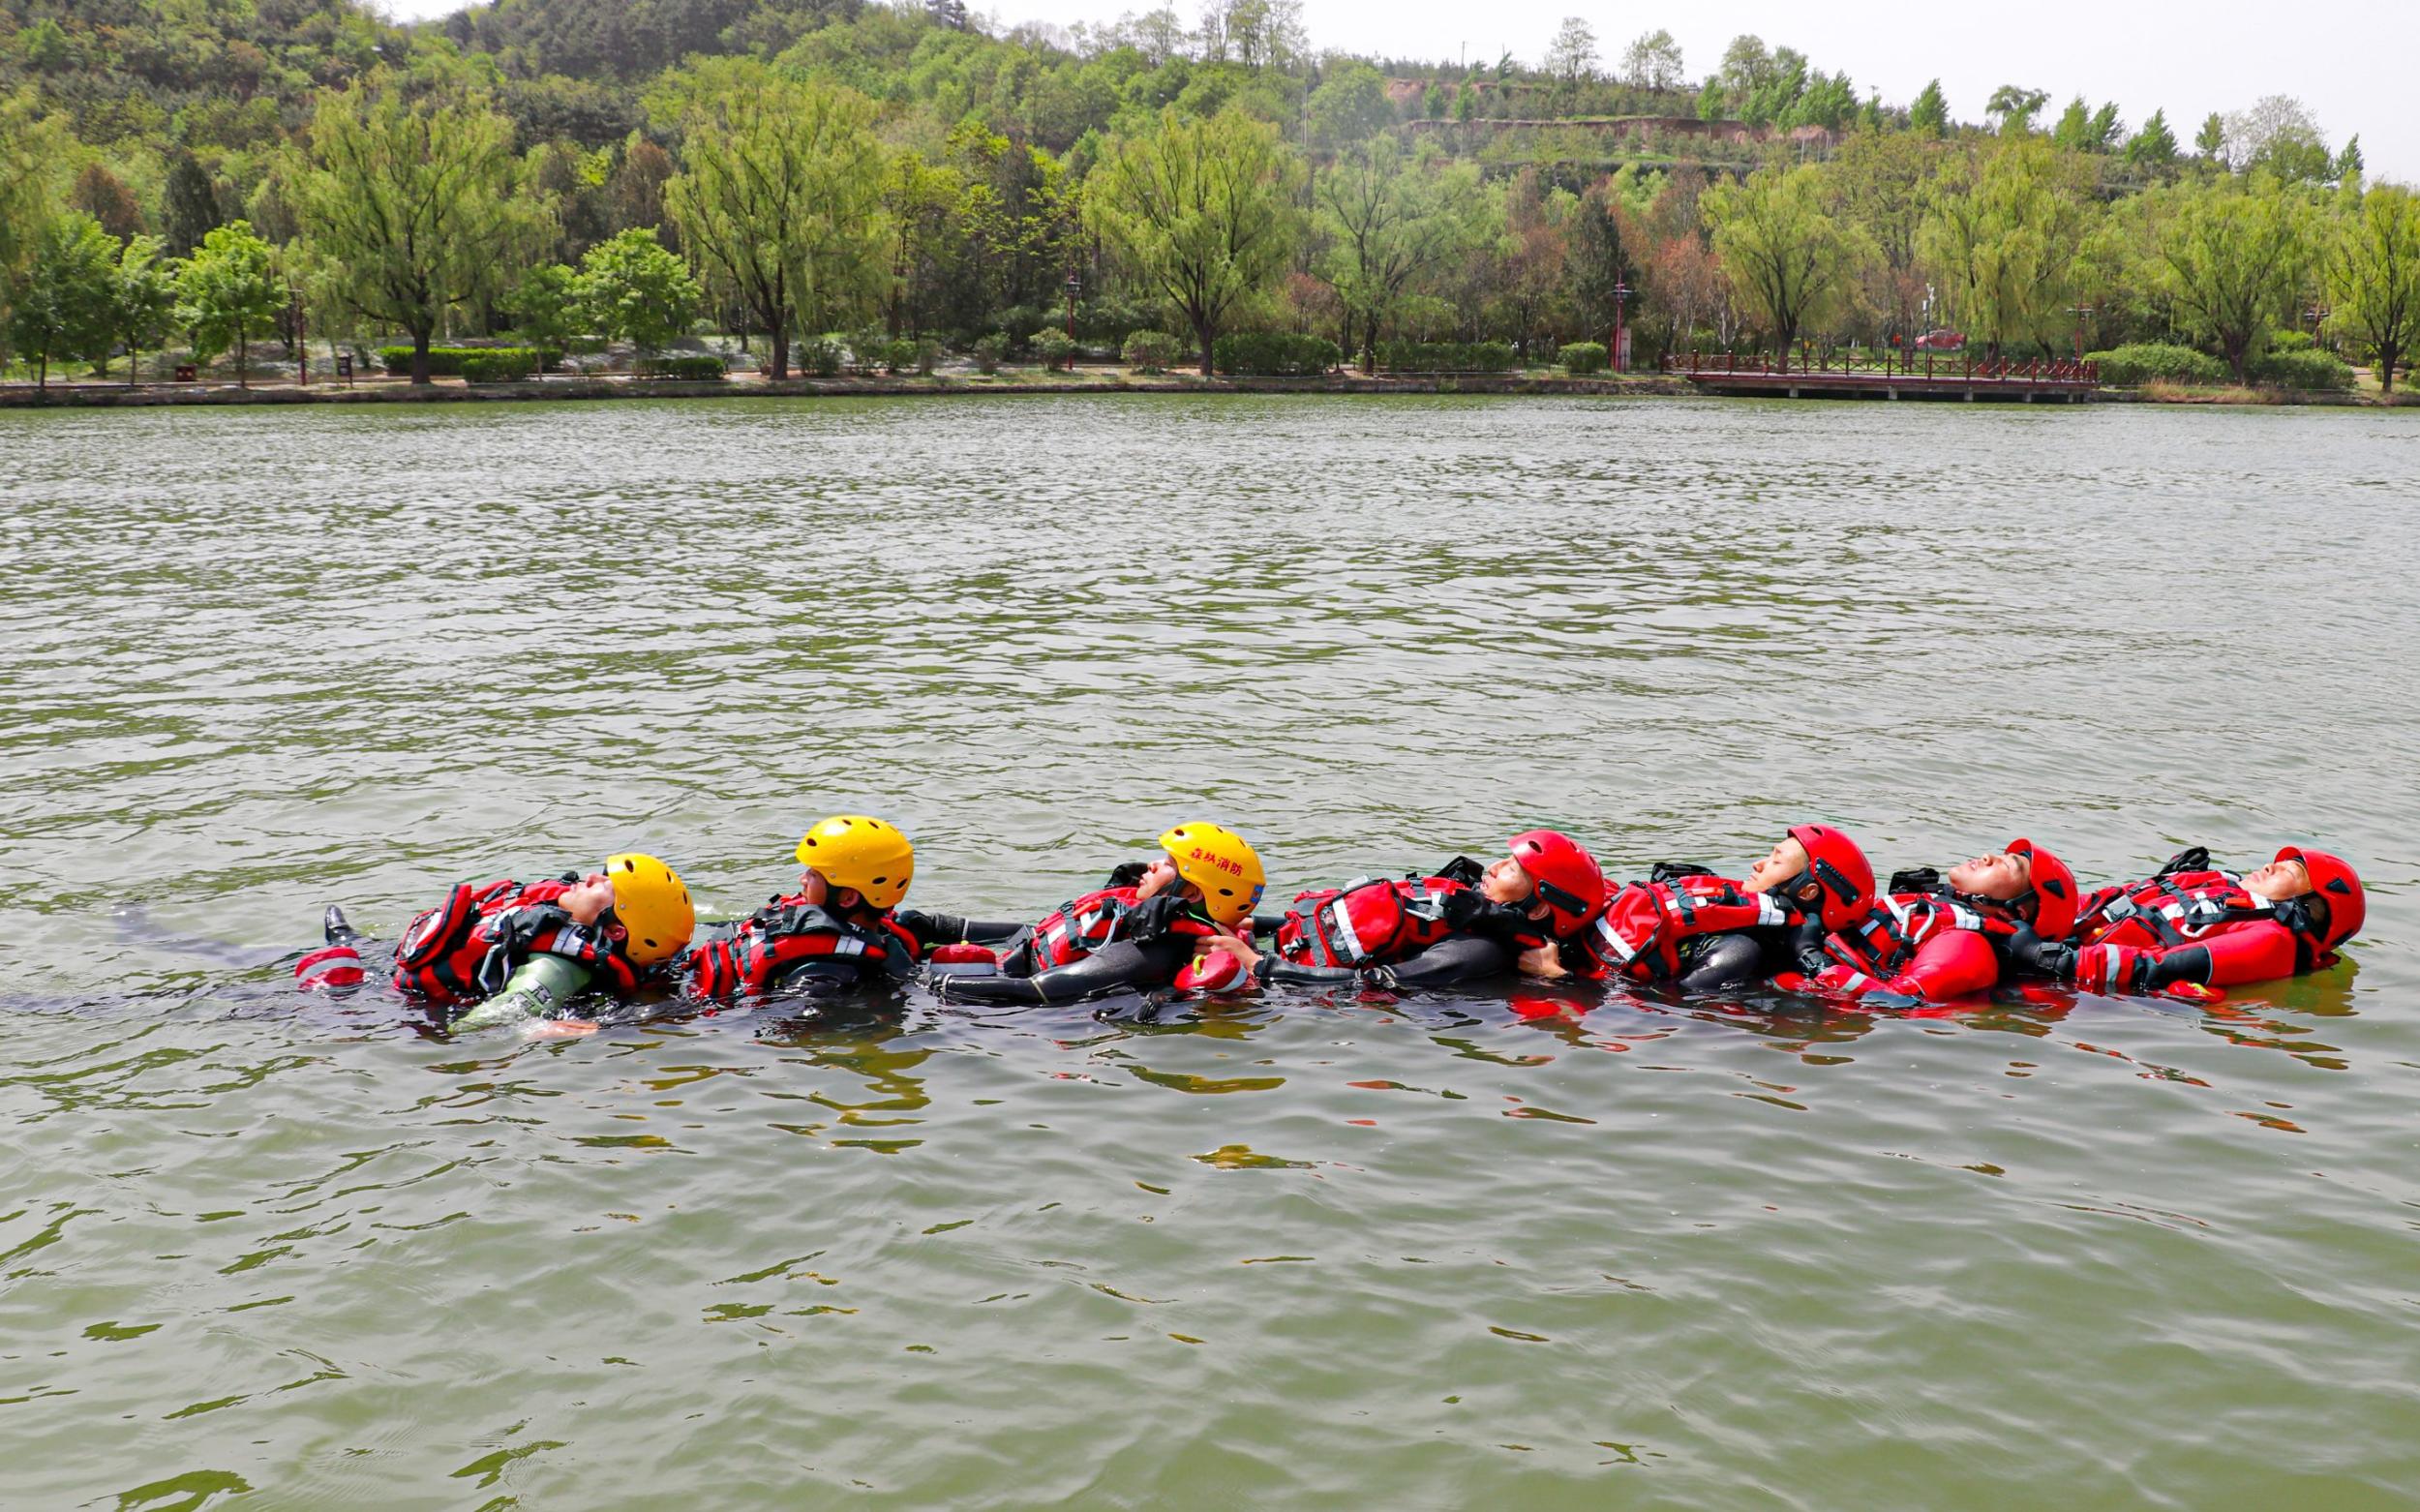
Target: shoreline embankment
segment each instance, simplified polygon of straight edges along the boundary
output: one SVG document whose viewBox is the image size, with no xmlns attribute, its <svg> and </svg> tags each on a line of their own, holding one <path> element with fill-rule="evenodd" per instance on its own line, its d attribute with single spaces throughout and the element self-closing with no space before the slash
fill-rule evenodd
<svg viewBox="0 0 2420 1512">
<path fill-rule="evenodd" d="M 1592 378 L 1509 374 L 1425 375 L 1369 378 L 1353 375 L 1289 378 L 1155 376 L 1120 372 L 1055 377 L 849 377 L 769 379 L 752 376 L 700 380 L 559 376 L 479 384 L 444 378 L 421 386 L 383 377 L 348 384 L 340 378 L 300 388 L 286 380 L 242 387 L 227 383 L 152 382 L 136 385 L 85 381 L 0 385 L 0 408 L 48 408 L 573 402 L 686 399 L 1026 396 L 1137 394 L 1217 394 L 1475 395 L 1632 397 L 1711 397 L 1681 376 L 1667 374 Z M 2284 405 L 2357 408 L 2420 408 L 2420 396 L 2254 390 L 2143 390 L 2104 388 L 2079 396 L 2084 403 L 2135 403 L 2258 408 Z"/>
</svg>

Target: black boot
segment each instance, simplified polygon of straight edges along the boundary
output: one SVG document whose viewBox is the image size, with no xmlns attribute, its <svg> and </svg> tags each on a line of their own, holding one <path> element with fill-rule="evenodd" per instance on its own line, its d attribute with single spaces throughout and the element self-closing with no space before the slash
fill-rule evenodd
<svg viewBox="0 0 2420 1512">
<path fill-rule="evenodd" d="M 323 915 L 323 932 L 326 943 L 332 945 L 349 945 L 364 937 L 349 924 L 340 905 L 330 904 Z"/>
</svg>

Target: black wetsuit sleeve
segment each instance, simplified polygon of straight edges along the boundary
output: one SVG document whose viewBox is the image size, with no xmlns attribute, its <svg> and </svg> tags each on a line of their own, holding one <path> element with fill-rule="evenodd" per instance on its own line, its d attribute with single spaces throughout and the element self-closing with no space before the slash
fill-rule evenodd
<svg viewBox="0 0 2420 1512">
<path fill-rule="evenodd" d="M 1004 942 L 1025 927 L 1022 922 L 976 920 L 945 914 L 899 909 L 892 917 L 916 938 L 921 949 L 927 951 L 939 946 L 959 943 L 994 944 Z"/>
<path fill-rule="evenodd" d="M 950 999 L 981 1003 L 1013 1004 L 1063 1004 L 1121 992 L 1141 992 L 1166 987 L 1195 955 L 1194 939 L 1183 935 L 1163 935 L 1151 940 L 1122 940 L 1109 944 L 1082 959 L 1027 977 L 982 975 L 945 978 L 936 983 L 937 990 Z"/>
<path fill-rule="evenodd" d="M 824 957 L 801 962 L 771 984 L 773 991 L 801 993 L 810 997 L 821 998 L 846 995 L 868 984 L 870 975 L 858 960 L 844 957 Z"/>
<path fill-rule="evenodd" d="M 1399 962 L 1364 969 L 1301 965 L 1271 955 L 1264 956 L 1264 981 L 1301 984 L 1352 984 L 1379 988 L 1439 988 L 1503 973 L 1513 966 L 1515 953 L 1496 941 L 1473 935 L 1454 936 Z"/>
</svg>

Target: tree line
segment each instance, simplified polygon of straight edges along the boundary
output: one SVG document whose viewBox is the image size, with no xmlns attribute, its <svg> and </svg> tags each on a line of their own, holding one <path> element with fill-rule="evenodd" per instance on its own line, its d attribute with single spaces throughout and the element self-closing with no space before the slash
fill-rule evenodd
<svg viewBox="0 0 2420 1512">
<path fill-rule="evenodd" d="M 2357 141 L 2331 150 L 2306 109 L 2284 99 L 2206 120 L 2189 147 L 2157 112 L 2137 129 L 2078 98 L 2050 120 L 2046 92 L 2008 85 L 1974 125 L 1956 124 L 1936 83 L 1898 108 L 1788 49 L 1744 37 L 1695 85 L 1667 33 L 1642 35 L 1608 71 L 1585 21 L 1566 21 L 1537 66 L 1410 67 L 1313 53 L 1287 0 L 1220 0 L 1192 30 L 1162 11 L 1078 35 L 987 34 L 948 0 L 915 8 L 660 3 L 625 11 L 655 29 L 620 37 L 576 130 L 530 103 L 585 81 L 531 71 L 574 45 L 567 0 L 477 12 L 410 33 L 379 29 L 329 0 L 291 0 L 371 52 L 281 104 L 273 132 L 215 152 L 145 136 L 153 176 L 94 140 L 85 93 L 26 80 L 0 98 L 0 333 L 33 370 L 187 344 L 198 358 L 311 336 L 408 339 L 416 380 L 439 338 L 517 332 L 538 346 L 612 339 L 658 350 L 705 324 L 763 343 L 766 370 L 786 377 L 795 340 L 834 332 L 1025 344 L 1073 305 L 1079 337 L 1112 348 L 1133 330 L 1180 331 L 1207 373 L 1222 332 L 1269 329 L 1325 335 L 1367 369 L 1388 340 L 1508 343 L 1535 362 L 1575 339 L 1609 340 L 1619 308 L 1641 359 L 1679 350 L 1892 346 L 1949 327 L 1996 355 L 2150 343 L 2198 346 L 2245 380 L 2280 339 L 2315 339 L 2375 365 L 2389 386 L 2420 324 L 2420 207 L 2405 188 L 2365 183 Z M 67 27 L 20 20 L 0 54 L 58 71 Z M 1523 162 L 1501 149 L 1555 112 L 1590 146 Z M 1607 104 L 1659 107 L 1634 118 L 1591 115 Z"/>
</svg>

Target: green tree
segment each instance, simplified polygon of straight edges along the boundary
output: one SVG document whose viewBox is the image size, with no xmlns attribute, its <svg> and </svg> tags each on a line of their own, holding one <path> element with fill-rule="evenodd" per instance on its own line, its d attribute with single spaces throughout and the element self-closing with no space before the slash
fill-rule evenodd
<svg viewBox="0 0 2420 1512">
<path fill-rule="evenodd" d="M 2035 117 L 2047 102 L 2048 92 L 2005 83 L 1996 90 L 1987 103 L 1986 115 L 1996 118 L 2001 135 L 2021 135 L 2030 131 Z"/>
<path fill-rule="evenodd" d="M 2365 168 L 2364 157 L 2360 149 L 2358 133 L 2349 137 L 2336 159 L 2329 175 L 2332 182 L 2348 183 L 2360 178 Z"/>
<path fill-rule="evenodd" d="M 1582 16 L 1565 16 L 1550 43 L 1544 60 L 1544 70 L 1554 81 L 1558 100 L 1567 106 L 1576 97 L 1579 87 L 1595 76 L 1599 61 L 1596 39 L 1593 30 Z"/>
<path fill-rule="evenodd" d="M 1962 166 L 1936 179 L 1921 239 L 1924 259 L 1944 288 L 1951 310 L 1972 335 L 1981 335 L 1995 357 L 2011 342 L 2043 339 L 2060 326 L 2077 253 L 2089 229 L 2090 171 L 2074 154 L 2061 152 L 2037 136 L 2004 137 L 1969 182 Z"/>
<path fill-rule="evenodd" d="M 2242 180 L 2226 180 L 2179 191 L 2174 214 L 2160 230 L 2158 274 L 2181 323 L 2193 335 L 2214 343 L 2241 383 L 2271 330 L 2293 323 L 2309 249 L 2305 206 L 2264 174 Z"/>
<path fill-rule="evenodd" d="M 652 228 L 627 229 L 588 251 L 575 285 L 577 305 L 589 314 L 588 326 L 608 338 L 630 341 L 643 353 L 651 354 L 692 330 L 703 295 L 683 262 L 660 245 Z"/>
<path fill-rule="evenodd" d="M 1319 177 L 1315 189 L 1318 225 L 1331 240 L 1321 270 L 1344 305 L 1349 348 L 1358 351 L 1364 374 L 1375 372 L 1376 342 L 1392 309 L 1417 280 L 1476 245 L 1481 235 L 1473 214 L 1481 197 L 1476 164 L 1447 164 L 1439 153 L 1408 158 L 1392 136 L 1380 136 L 1345 154 Z"/>
<path fill-rule="evenodd" d="M 164 257 L 160 238 L 141 233 L 130 239 L 119 254 L 111 289 L 109 321 L 113 337 L 128 348 L 131 385 L 140 381 L 140 353 L 160 348 L 171 330 L 178 300 L 177 268 Z"/>
<path fill-rule="evenodd" d="M 1835 211 L 1864 232 L 1880 255 L 1872 269 L 1878 282 L 1873 302 L 1891 330 L 1914 331 L 1926 283 L 1919 271 L 1919 235 L 1926 217 L 1929 186 L 1943 149 L 1926 136 L 1913 133 L 1889 133 L 1860 130 L 1843 141 L 1829 169 Z"/>
<path fill-rule="evenodd" d="M 885 265 L 890 233 L 882 222 L 883 162 L 869 101 L 848 89 L 782 77 L 754 60 L 717 59 L 701 61 L 677 105 L 687 168 L 666 186 L 665 195 L 687 248 L 713 287 L 737 298 L 771 340 L 771 377 L 787 378 L 790 338 L 802 318 L 837 321 L 855 302 L 871 298 Z"/>
<path fill-rule="evenodd" d="M 212 179 L 191 151 L 181 148 L 172 156 L 164 191 L 166 246 L 171 257 L 189 257 L 209 230 L 224 222 Z"/>
<path fill-rule="evenodd" d="M 1743 302 L 1774 339 L 1776 349 L 1786 354 L 1804 328 L 1824 324 L 1842 309 L 1871 250 L 1862 233 L 1828 212 L 1822 171 L 1811 166 L 1790 168 L 1774 166 L 1758 170 L 1741 183 L 1713 186 L 1701 198 L 1702 211 L 1714 228 L 1713 249 Z"/>
<path fill-rule="evenodd" d="M 291 293 L 277 272 L 271 248 L 256 234 L 248 222 L 239 220 L 211 229 L 178 275 L 177 319 L 191 330 L 196 359 L 206 363 L 231 347 L 237 354 L 239 386 L 247 386 L 248 345 L 253 338 L 271 333 Z"/>
<path fill-rule="evenodd" d="M 1394 108 L 1386 93 L 1386 77 L 1368 63 L 1356 59 L 1342 61 L 1327 70 L 1319 85 L 1311 92 L 1306 108 L 1311 140 L 1327 148 L 1341 148 L 1364 141 L 1394 125 Z"/>
<path fill-rule="evenodd" d="M 11 299 L 19 274 L 38 244 L 44 225 L 54 211 L 58 177 L 71 141 L 62 122 L 42 116 L 35 93 L 29 89 L 0 97 L 0 331 L 5 331 Z"/>
<path fill-rule="evenodd" d="M 1085 202 L 1092 226 L 1147 285 L 1176 304 L 1195 334 L 1203 376 L 1212 374 L 1212 343 L 1237 308 L 1269 287 L 1293 258 L 1299 224 L 1295 203 L 1305 173 L 1301 163 L 1271 127 L 1230 107 L 1207 119 L 1187 120 L 1169 108 L 1149 130 L 1112 142 Z"/>
<path fill-rule="evenodd" d="M 2196 151 L 2205 162 L 2214 166 L 2228 166 L 2226 152 L 2227 136 L 2225 124 L 2219 112 L 2213 111 L 2205 119 L 2197 133 L 2195 140 Z"/>
<path fill-rule="evenodd" d="M 2180 150 L 2173 133 L 2164 120 L 2164 110 L 2155 110 L 2139 132 L 2128 140 L 2122 157 L 2129 172 L 2138 176 L 2163 176 L 2173 168 Z"/>
<path fill-rule="evenodd" d="M 9 332 L 14 347 L 37 365 L 37 389 L 46 388 L 47 368 L 55 360 L 96 360 L 106 354 L 112 337 L 111 320 L 116 243 L 93 217 L 81 211 L 70 211 L 46 221 L 36 235 L 29 263 L 10 304 Z"/>
<path fill-rule="evenodd" d="M 2380 186 L 2364 192 L 2358 211 L 2329 250 L 2325 261 L 2326 289 L 2332 305 L 2331 323 L 2372 348 L 2382 390 L 2392 394 L 2397 368 L 2420 341 L 2420 197 L 2401 186 Z"/>
<path fill-rule="evenodd" d="M 1928 82 L 1910 106 L 1910 125 L 1913 130 L 1936 137 L 1945 136 L 1948 129 L 1948 110 L 1940 80 L 1936 78 Z"/>
<path fill-rule="evenodd" d="M 1589 339 L 1603 332 L 1610 360 L 1618 366 L 1622 356 L 1615 328 L 1618 314 L 1625 311 L 1635 320 L 1643 312 L 1634 237 L 1626 233 L 1627 211 L 1621 195 L 1628 181 L 1625 177 L 1603 180 L 1582 197 L 1569 218 L 1565 272 L 1575 312 Z"/>
<path fill-rule="evenodd" d="M 382 74 L 321 97 L 311 126 L 308 157 L 292 173 L 294 208 L 305 236 L 336 275 L 334 291 L 364 318 L 407 332 L 412 342 L 411 382 L 429 383 L 428 348 L 451 312 L 502 292 L 512 268 L 542 234 L 543 215 L 515 194 L 517 163 L 511 149 L 512 124 L 482 97 L 409 96 L 401 79 Z"/>
<path fill-rule="evenodd" d="M 593 328 L 588 322 L 590 312 L 583 308 L 578 294 L 578 272 L 563 263 L 542 263 L 527 269 L 505 301 L 505 309 L 522 340 L 542 348 L 563 348 L 575 339 L 590 334 Z"/>
<path fill-rule="evenodd" d="M 1668 30 L 1658 29 L 1642 35 L 1630 44 L 1623 55 L 1623 81 L 1633 89 L 1674 92 L 1683 88 L 1684 63 L 1682 51 Z"/>
</svg>

